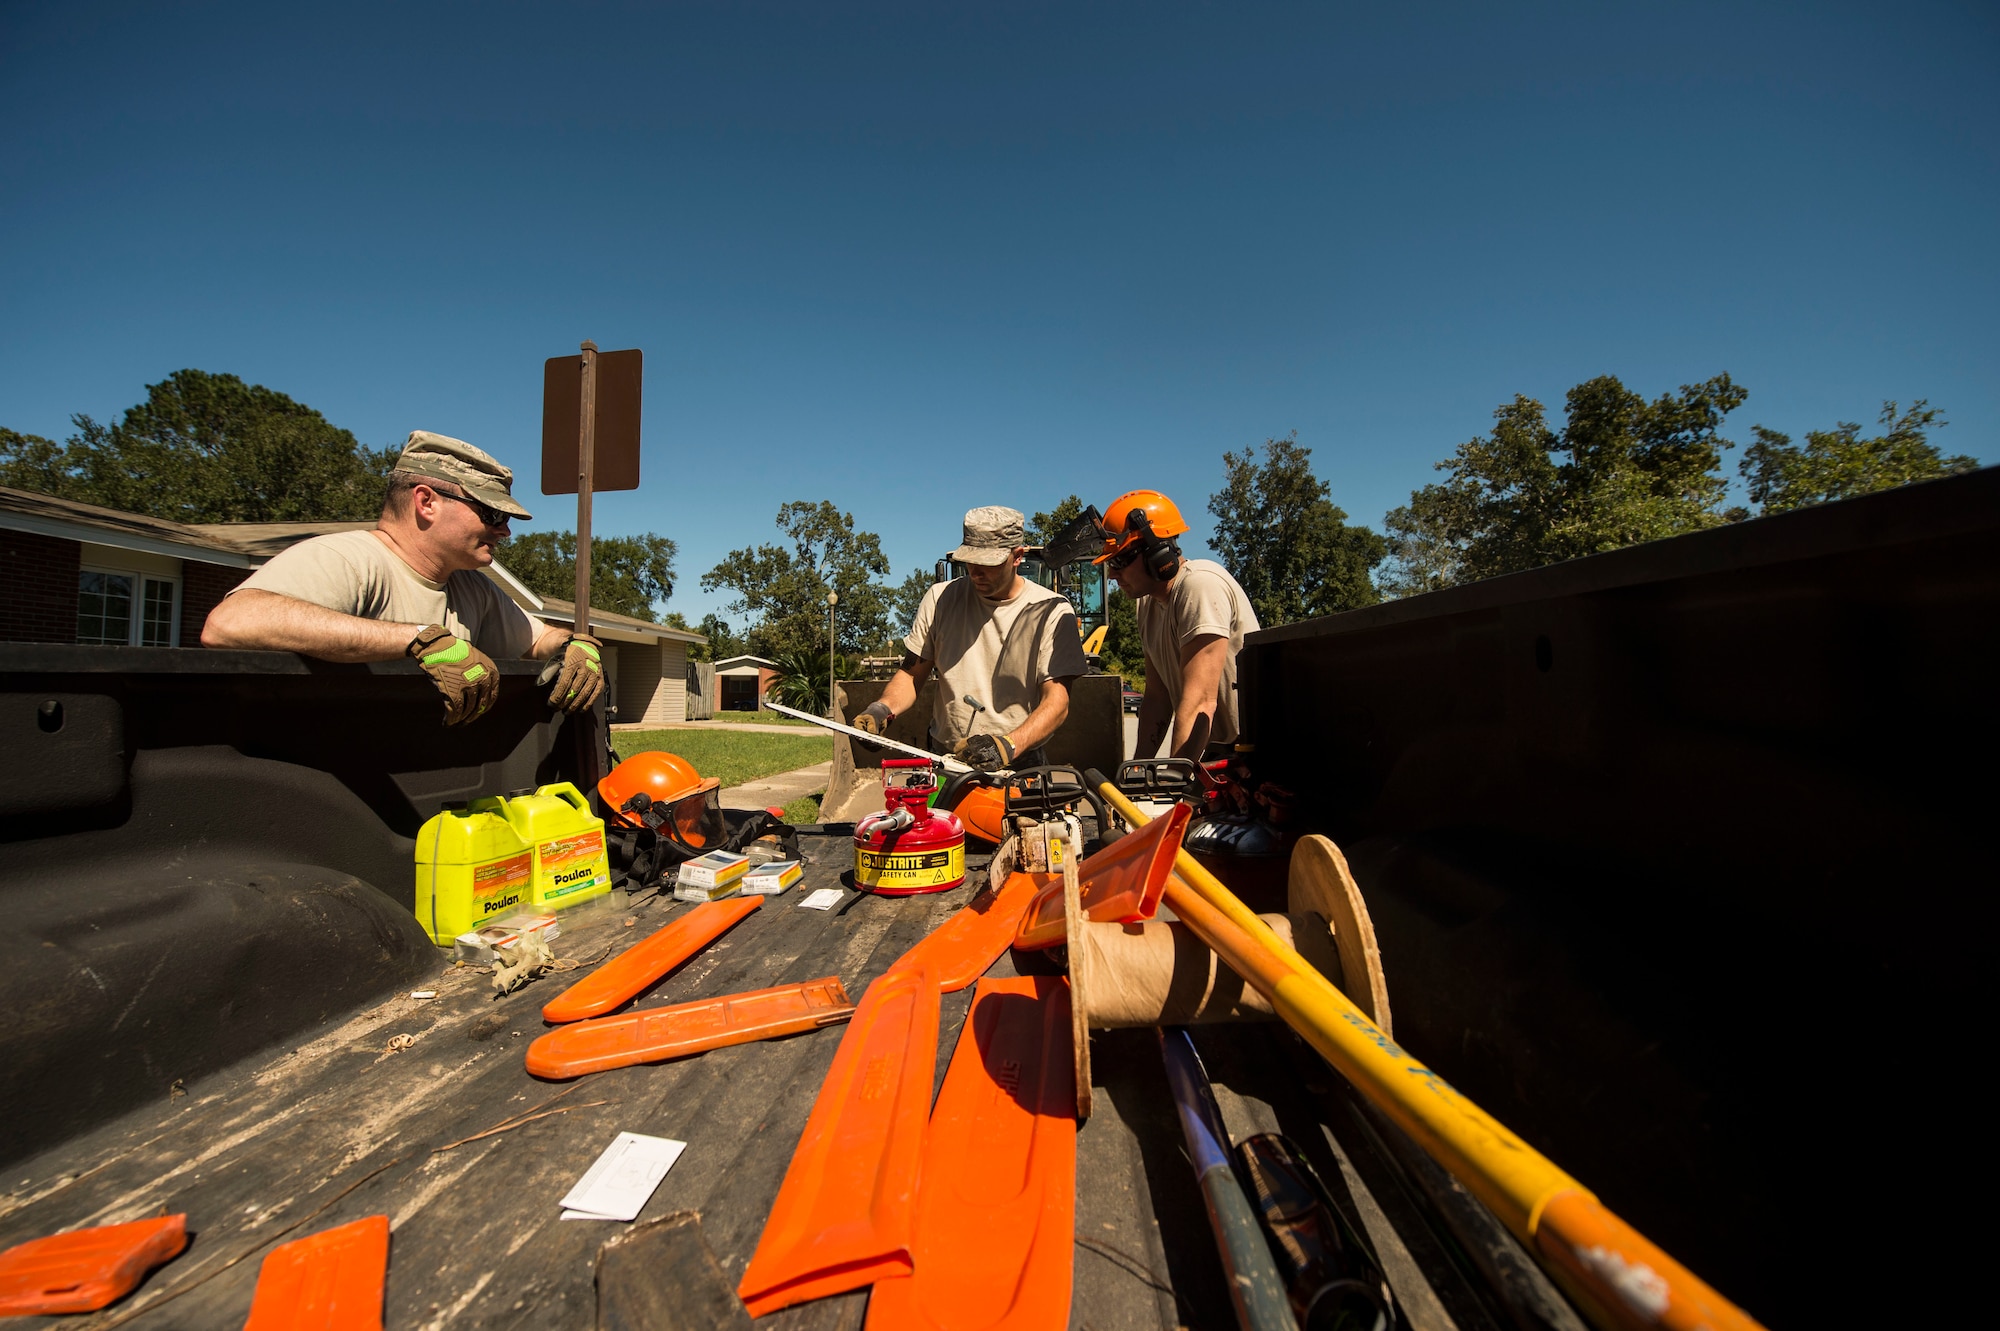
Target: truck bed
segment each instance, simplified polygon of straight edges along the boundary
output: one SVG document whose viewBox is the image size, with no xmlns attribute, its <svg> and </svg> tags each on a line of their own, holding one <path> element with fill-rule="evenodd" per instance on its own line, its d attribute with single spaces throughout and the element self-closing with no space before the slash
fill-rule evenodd
<svg viewBox="0 0 2000 1331">
<path fill-rule="evenodd" d="M 734 1281 L 749 1260 L 844 1026 L 556 1083 L 528 1076 L 522 1052 L 544 1029 L 539 1008 L 575 978 L 693 907 L 657 897 L 632 904 L 621 893 L 566 914 L 555 952 L 582 964 L 497 998 L 484 969 L 440 964 L 431 1001 L 399 994 L 270 1054 L 251 1059 L 17 1165 L 0 1200 L 0 1247 L 61 1230 L 185 1211 L 192 1244 L 119 1305 L 63 1325 L 215 1328 L 242 1323 L 263 1257 L 278 1243 L 369 1215 L 388 1214 L 393 1232 L 386 1298 L 389 1327 L 595 1327 L 595 1254 L 625 1224 L 559 1220 L 559 1199 L 621 1129 L 688 1142 L 639 1221 L 692 1208 L 725 1275 Z M 1230 1326 L 1233 1314 L 1150 1031 L 1110 1031 L 1093 1036 L 1096 1114 L 1079 1130 L 1073 1328 Z M 1224 1027 L 1200 1033 L 1234 1136 L 1281 1127 L 1309 1153 L 1341 1205 L 1376 1247 L 1413 1327 L 1487 1324 L 1487 1311 L 1460 1281 L 1427 1279 L 1420 1269 L 1451 1266 L 1393 1184 L 1384 1190 L 1383 1161 L 1348 1150 L 1330 1074 L 1277 1027 Z M 943 894 L 897 899 L 848 892 L 826 913 L 797 908 L 805 892 L 838 883 L 851 862 L 844 839 L 806 837 L 806 876 L 637 1000 L 647 1007 L 837 974 L 857 1000 L 869 982 L 970 897 L 985 875 L 975 855 L 967 885 Z M 866 1290 L 776 1312 L 762 1322 L 775 1327 L 860 1327 Z M 971 989 L 945 997 L 936 1072 L 941 1080 L 973 996 Z M 394 1035 L 415 1036 L 408 1050 L 388 1050 Z M 1011 953 L 990 973 L 1017 974 Z"/>
</svg>

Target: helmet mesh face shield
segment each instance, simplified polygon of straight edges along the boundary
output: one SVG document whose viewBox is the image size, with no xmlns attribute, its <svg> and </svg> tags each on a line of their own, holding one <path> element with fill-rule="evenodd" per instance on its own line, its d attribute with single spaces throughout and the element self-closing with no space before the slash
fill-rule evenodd
<svg viewBox="0 0 2000 1331">
<path fill-rule="evenodd" d="M 704 781 L 699 789 L 673 801 L 666 811 L 667 816 L 659 823 L 657 830 L 662 839 L 692 859 L 719 846 L 728 835 L 719 802 L 719 779 L 711 778 Z"/>
</svg>

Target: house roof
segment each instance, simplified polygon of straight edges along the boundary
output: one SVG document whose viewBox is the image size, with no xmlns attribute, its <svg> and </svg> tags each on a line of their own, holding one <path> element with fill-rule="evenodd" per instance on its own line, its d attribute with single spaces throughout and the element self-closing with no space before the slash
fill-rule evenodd
<svg viewBox="0 0 2000 1331">
<path fill-rule="evenodd" d="M 372 529 L 376 524 L 373 519 L 357 521 L 299 522 L 285 523 L 225 523 L 191 524 L 190 529 L 202 533 L 246 551 L 262 562 L 305 539 L 348 531 Z"/>
<path fill-rule="evenodd" d="M 244 568 L 258 562 L 249 550 L 231 539 L 200 526 L 188 525 L 8 487 L 0 487 L 0 527 L 217 565 Z"/>
<path fill-rule="evenodd" d="M 617 641 L 649 640 L 675 641 L 692 644 L 702 644 L 708 641 L 705 635 L 592 607 L 590 616 L 591 634 Z M 539 596 L 540 607 L 532 612 L 545 621 L 574 624 L 574 601 Z"/>
<path fill-rule="evenodd" d="M 0 527 L 231 567 L 248 568 L 263 563 L 293 545 L 316 536 L 374 528 L 374 521 L 184 524 L 8 487 L 0 487 Z M 593 608 L 593 631 L 610 640 L 647 643 L 665 640 L 705 644 L 705 635 Z M 484 571 L 518 603 L 544 620 L 573 624 L 573 602 L 538 596 L 498 561 Z"/>
<path fill-rule="evenodd" d="M 715 666 L 718 672 L 740 665 L 754 665 L 773 669 L 777 669 L 777 663 L 768 659 L 752 655 L 738 655 L 715 662 Z"/>
</svg>

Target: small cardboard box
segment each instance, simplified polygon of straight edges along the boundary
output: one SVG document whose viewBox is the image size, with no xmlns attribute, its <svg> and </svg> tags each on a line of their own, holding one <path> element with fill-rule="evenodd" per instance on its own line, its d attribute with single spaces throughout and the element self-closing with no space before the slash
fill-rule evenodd
<svg viewBox="0 0 2000 1331">
<path fill-rule="evenodd" d="M 780 860 L 770 862 L 750 869 L 741 880 L 741 891 L 747 895 L 780 895 L 802 877 L 803 868 L 801 862 L 793 860 Z"/>
<path fill-rule="evenodd" d="M 677 872 L 675 894 L 676 899 L 704 902 L 722 898 L 735 893 L 749 867 L 748 857 L 739 853 L 716 851 L 681 864 Z"/>
<path fill-rule="evenodd" d="M 470 964 L 488 964 L 494 960 L 496 949 L 511 946 L 523 934 L 538 933 L 544 943 L 550 943 L 561 934 L 556 915 L 547 913 L 520 913 L 457 936 L 454 940 L 455 959 Z"/>
</svg>

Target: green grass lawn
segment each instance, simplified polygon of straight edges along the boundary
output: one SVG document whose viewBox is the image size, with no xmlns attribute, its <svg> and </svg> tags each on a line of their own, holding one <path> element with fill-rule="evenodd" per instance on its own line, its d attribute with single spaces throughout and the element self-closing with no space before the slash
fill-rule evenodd
<svg viewBox="0 0 2000 1331">
<path fill-rule="evenodd" d="M 718 778 L 724 788 L 827 761 L 832 757 L 832 737 L 821 730 L 796 736 L 754 732 L 730 732 L 719 729 L 709 730 L 614 731 L 613 742 L 621 759 L 638 752 L 658 750 L 674 753 L 692 763 L 701 776 Z"/>
</svg>

